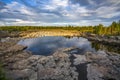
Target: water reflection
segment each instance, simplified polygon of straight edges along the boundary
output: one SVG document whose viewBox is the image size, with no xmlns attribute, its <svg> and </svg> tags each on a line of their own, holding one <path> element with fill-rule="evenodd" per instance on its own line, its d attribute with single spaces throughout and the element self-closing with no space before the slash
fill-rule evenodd
<svg viewBox="0 0 120 80">
<path fill-rule="evenodd" d="M 118 46 L 113 46 L 107 45 L 100 43 L 95 42 L 91 42 L 93 48 L 95 48 L 96 52 L 98 50 L 102 50 L 112 52 L 119 53 L 120 55 L 120 47 Z"/>
<path fill-rule="evenodd" d="M 66 48 L 73 47 L 77 47 L 81 49 L 81 53 L 80 51 L 79 54 L 84 53 L 87 51 L 93 51 L 95 50 L 91 47 L 91 43 L 86 39 L 81 37 L 78 38 L 78 37 L 69 38 L 61 37 L 39 37 L 41 38 L 37 38 L 27 39 L 19 41 L 18 45 L 19 44 L 21 44 L 29 47 L 26 49 L 28 50 L 35 54 L 40 55 L 49 55 L 56 51 L 58 48 Z"/>
</svg>

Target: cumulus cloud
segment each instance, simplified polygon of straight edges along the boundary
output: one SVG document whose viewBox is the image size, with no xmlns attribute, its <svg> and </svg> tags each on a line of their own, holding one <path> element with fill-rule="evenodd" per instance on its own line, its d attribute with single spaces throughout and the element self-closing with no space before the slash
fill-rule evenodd
<svg viewBox="0 0 120 80">
<path fill-rule="evenodd" d="M 1 25 L 71 25 L 95 25 L 101 23 L 106 24 L 104 25 L 108 25 L 114 20 L 118 20 L 120 17 L 120 9 L 119 4 L 120 6 L 120 0 L 83 0 L 28 0 L 11 0 L 11 2 L 5 2 L 0 0 L 0 21 Z"/>
</svg>

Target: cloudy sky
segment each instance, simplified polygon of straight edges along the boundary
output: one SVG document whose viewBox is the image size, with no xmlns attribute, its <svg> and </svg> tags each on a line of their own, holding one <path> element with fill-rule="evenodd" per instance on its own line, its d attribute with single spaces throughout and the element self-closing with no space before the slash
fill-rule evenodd
<svg viewBox="0 0 120 80">
<path fill-rule="evenodd" d="M 0 0 L 0 25 L 36 25 L 96 25 L 100 23 L 107 25 L 111 24 L 112 21 L 116 21 L 120 19 L 120 0 Z"/>
</svg>

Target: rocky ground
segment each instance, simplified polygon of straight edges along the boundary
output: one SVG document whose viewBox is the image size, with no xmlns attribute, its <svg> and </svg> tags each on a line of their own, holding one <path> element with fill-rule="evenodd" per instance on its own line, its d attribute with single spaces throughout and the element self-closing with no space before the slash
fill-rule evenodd
<svg viewBox="0 0 120 80">
<path fill-rule="evenodd" d="M 86 34 L 82 36 L 84 37 L 91 41 L 95 41 L 100 43 L 113 46 L 117 46 L 120 47 L 120 36 L 103 36 L 92 34 Z"/>
<path fill-rule="evenodd" d="M 11 32 L 7 31 L 1 31 L 0 29 L 0 39 L 3 38 L 10 37 L 14 38 L 12 37 L 19 37 L 20 36 L 20 32 L 16 31 Z"/>
<path fill-rule="evenodd" d="M 78 52 L 73 50 L 77 50 L 77 48 L 73 49 L 74 48 L 68 48 L 58 49 L 56 52 L 49 56 L 35 55 L 34 55 L 30 52 L 24 50 L 28 47 L 15 44 L 21 39 L 16 38 L 12 39 L 7 38 L 9 39 L 1 39 L 0 46 L 0 60 L 3 64 L 3 66 L 5 70 L 7 78 L 15 80 L 120 80 L 120 54 L 112 53 L 104 51 L 99 51 L 95 53 L 91 52 L 85 52 L 87 53 L 80 55 L 81 54 L 76 54 L 74 53 Z"/>
</svg>

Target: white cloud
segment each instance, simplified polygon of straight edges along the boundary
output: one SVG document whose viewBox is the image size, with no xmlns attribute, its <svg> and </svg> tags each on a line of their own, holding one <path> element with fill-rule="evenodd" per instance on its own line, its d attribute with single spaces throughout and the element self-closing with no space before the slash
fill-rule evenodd
<svg viewBox="0 0 120 80">
<path fill-rule="evenodd" d="M 116 10 L 119 8 L 117 7 L 112 6 L 114 7 L 109 6 L 111 7 L 104 6 L 102 7 L 101 7 L 95 10 L 97 11 L 95 11 L 99 17 L 106 18 L 111 18 L 115 16 L 119 16 L 120 14 L 120 12 L 116 12 Z"/>
<path fill-rule="evenodd" d="M 86 8 L 86 7 L 81 6 L 78 4 L 73 4 L 68 1 L 70 0 L 51 0 L 48 4 L 44 5 L 45 6 L 41 8 L 44 9 L 51 11 L 55 11 L 59 12 L 62 16 L 66 17 L 67 20 L 67 18 L 70 19 L 70 18 L 73 19 L 77 19 L 79 15 L 80 16 L 89 16 L 89 14 L 86 14 L 90 11 L 87 9 Z"/>
<path fill-rule="evenodd" d="M 93 5 L 97 5 L 94 0 L 88 0 L 89 4 Z"/>
<path fill-rule="evenodd" d="M 35 15 L 34 14 L 33 12 L 28 9 L 30 8 L 28 8 L 24 5 L 17 2 L 13 2 L 11 3 L 6 5 L 4 10 L 3 8 L 0 12 L 2 13 L 6 12 L 4 13 L 11 13 L 16 14 L 14 13 L 19 12 L 19 14 L 31 15 Z"/>
<path fill-rule="evenodd" d="M 117 5 L 120 4 L 120 0 L 108 0 L 105 2 L 110 3 L 113 5 Z"/>
<path fill-rule="evenodd" d="M 64 8 L 68 6 L 68 0 L 52 0 L 46 5 L 44 5 L 44 9 L 55 10 L 58 8 Z"/>
<path fill-rule="evenodd" d="M 3 7 L 6 7 L 0 10 L 0 15 L 3 15 L 3 19 L 1 17 L 0 22 L 0 23 L 4 23 L 3 22 L 7 25 L 13 24 L 14 25 L 71 25 L 93 25 L 91 24 L 95 25 L 101 23 L 107 24 L 111 22 L 110 21 L 102 22 L 105 21 L 100 18 L 105 18 L 110 19 L 116 16 L 120 16 L 120 11 L 116 11 L 120 9 L 120 7 L 116 6 L 116 5 L 120 4 L 120 1 L 114 0 L 107 0 L 100 4 L 96 4 L 95 0 L 88 0 L 89 4 L 94 6 L 91 7 L 97 7 L 92 9 L 89 9 L 87 5 L 85 6 L 78 4 L 74 4 L 72 3 L 68 0 L 49 0 L 48 2 L 44 2 L 44 0 L 37 0 L 34 6 L 36 7 L 31 7 L 27 5 L 17 2 L 13 2 L 9 3 Z M 110 4 L 111 2 L 111 5 L 104 5 L 106 4 Z M 37 5 L 37 1 L 39 2 Z M 40 3 L 42 4 L 39 4 Z"/>
</svg>

